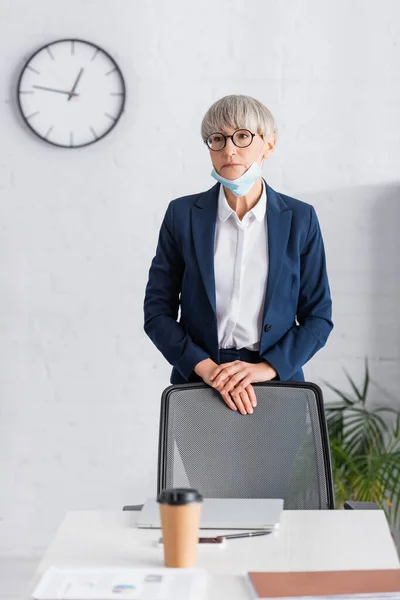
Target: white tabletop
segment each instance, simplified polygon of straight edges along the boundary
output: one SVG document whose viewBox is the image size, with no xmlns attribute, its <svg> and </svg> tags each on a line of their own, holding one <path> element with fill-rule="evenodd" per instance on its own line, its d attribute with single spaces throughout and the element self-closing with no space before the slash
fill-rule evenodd
<svg viewBox="0 0 400 600">
<path fill-rule="evenodd" d="M 197 567 L 205 568 L 210 574 L 210 587 L 207 599 L 226 598 L 237 600 L 250 598 L 243 576 L 246 571 L 301 571 L 367 569 L 388 569 L 400 567 L 398 556 L 383 511 L 371 510 L 361 511 L 323 510 L 317 511 L 284 511 L 279 531 L 267 536 L 227 541 L 225 549 L 213 548 L 199 551 Z M 51 565 L 58 567 L 91 567 L 96 566 L 129 567 L 161 567 L 163 558 L 162 549 L 155 547 L 154 543 L 160 535 L 160 530 L 140 530 L 134 527 L 136 516 L 134 512 L 80 512 L 67 514 L 39 567 L 33 583 L 37 582 L 42 573 Z M 208 530 L 206 535 L 213 535 Z"/>
</svg>

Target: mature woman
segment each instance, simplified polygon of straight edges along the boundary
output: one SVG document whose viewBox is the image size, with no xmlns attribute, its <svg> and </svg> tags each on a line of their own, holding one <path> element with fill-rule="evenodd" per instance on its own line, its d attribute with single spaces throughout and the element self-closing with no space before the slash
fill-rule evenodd
<svg viewBox="0 0 400 600">
<path fill-rule="evenodd" d="M 217 389 L 228 406 L 242 414 L 252 413 L 257 403 L 252 383 L 276 379 L 292 381 L 304 381 L 302 366 L 325 344 L 333 325 L 331 319 L 331 300 L 326 268 L 323 242 L 315 210 L 312 206 L 273 190 L 261 176 L 262 163 L 272 155 L 276 142 L 276 129 L 273 116 L 265 106 L 253 98 L 235 95 L 222 98 L 210 107 L 203 119 L 201 133 L 213 165 L 212 175 L 218 183 L 205 192 L 179 198 L 170 202 L 161 228 L 156 254 L 151 265 L 144 303 L 145 331 L 172 366 L 171 383 L 203 381 Z"/>
</svg>

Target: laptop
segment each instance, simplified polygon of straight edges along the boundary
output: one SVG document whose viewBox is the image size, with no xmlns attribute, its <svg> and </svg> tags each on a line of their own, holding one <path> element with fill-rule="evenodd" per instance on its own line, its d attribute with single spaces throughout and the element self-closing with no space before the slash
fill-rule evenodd
<svg viewBox="0 0 400 600">
<path fill-rule="evenodd" d="M 283 499 L 227 499 L 205 498 L 202 505 L 200 529 L 234 529 L 239 530 L 244 529 L 249 530 L 253 529 L 270 530 L 279 527 L 280 518 L 283 508 Z M 148 499 L 137 517 L 136 526 L 140 528 L 161 528 L 159 505 L 155 499 Z"/>
</svg>

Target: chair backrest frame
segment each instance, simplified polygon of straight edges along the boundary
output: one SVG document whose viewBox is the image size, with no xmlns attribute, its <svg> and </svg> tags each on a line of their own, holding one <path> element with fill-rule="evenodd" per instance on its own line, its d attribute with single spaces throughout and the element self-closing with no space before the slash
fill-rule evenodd
<svg viewBox="0 0 400 600">
<path fill-rule="evenodd" d="M 266 387 L 270 386 L 277 387 L 303 388 L 314 393 L 318 418 L 319 434 L 321 439 L 324 467 L 324 483 L 326 487 L 326 509 L 335 509 L 334 496 L 334 490 L 328 433 L 326 421 L 322 390 L 317 384 L 310 382 L 288 382 L 274 381 L 252 384 L 256 387 Z M 162 394 L 160 412 L 159 430 L 158 453 L 157 494 L 166 487 L 167 471 L 167 463 L 166 459 L 167 443 L 168 421 L 170 413 L 170 399 L 173 393 L 178 390 L 197 390 L 209 388 L 206 384 L 200 383 L 192 383 L 188 384 L 177 384 L 167 387 Z"/>
</svg>

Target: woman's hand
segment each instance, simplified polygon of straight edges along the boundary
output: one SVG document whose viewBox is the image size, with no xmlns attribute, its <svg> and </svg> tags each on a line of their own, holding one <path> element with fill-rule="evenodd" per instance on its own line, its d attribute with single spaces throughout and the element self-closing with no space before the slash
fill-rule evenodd
<svg viewBox="0 0 400 600">
<path fill-rule="evenodd" d="M 235 411 L 239 410 L 241 414 L 253 413 L 253 409 L 256 405 L 256 397 L 252 386 L 249 385 L 239 393 L 236 393 L 234 398 L 227 392 L 222 392 L 218 389 L 224 401 L 230 409 Z M 211 378 L 219 367 L 215 362 L 210 359 L 205 359 L 197 364 L 194 370 L 203 380 L 207 384 L 212 387 L 215 387 Z M 234 363 L 226 363 L 230 365 Z"/>
<path fill-rule="evenodd" d="M 223 364 L 218 366 L 210 376 L 210 385 L 219 391 L 222 396 L 229 394 L 236 403 L 236 398 L 240 397 L 250 386 L 255 399 L 254 391 L 251 385 L 252 383 L 268 381 L 273 379 L 278 374 L 272 366 L 265 362 L 255 364 L 242 361 L 234 361 L 232 362 Z M 253 406 L 257 405 L 252 402 Z"/>
</svg>

